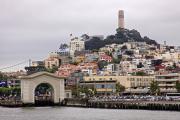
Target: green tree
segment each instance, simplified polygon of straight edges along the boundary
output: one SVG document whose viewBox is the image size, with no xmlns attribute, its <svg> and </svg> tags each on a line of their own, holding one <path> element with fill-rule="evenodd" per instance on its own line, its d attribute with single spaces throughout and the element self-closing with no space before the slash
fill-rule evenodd
<svg viewBox="0 0 180 120">
<path fill-rule="evenodd" d="M 96 95 L 97 93 L 97 91 L 95 87 L 93 90 L 93 95 Z"/>
<path fill-rule="evenodd" d="M 0 87 L 0 96 L 3 96 L 1 95 L 5 96 L 9 96 L 10 94 L 20 96 L 21 91 L 20 87 L 9 87 L 11 88 L 5 87 Z"/>
<path fill-rule="evenodd" d="M 173 67 L 174 69 L 178 67 L 177 66 L 176 63 L 173 63 Z"/>
<path fill-rule="evenodd" d="M 150 91 L 152 95 L 156 95 L 160 93 L 160 91 L 157 81 L 152 81 L 150 85 Z"/>
<path fill-rule="evenodd" d="M 176 83 L 176 86 L 175 86 L 177 90 L 177 92 L 180 92 L 180 82 L 178 80 Z"/>
<path fill-rule="evenodd" d="M 144 72 L 141 71 L 137 72 L 136 71 L 136 76 L 144 76 L 148 75 Z"/>
<path fill-rule="evenodd" d="M 64 44 L 61 44 L 59 48 L 59 49 L 63 49 L 61 50 L 68 48 L 68 46 L 65 42 Z"/>
<path fill-rule="evenodd" d="M 119 64 L 120 63 L 120 59 L 118 58 L 113 58 L 112 64 L 113 63 Z"/>
<path fill-rule="evenodd" d="M 77 65 L 79 64 L 77 62 L 73 62 L 70 64 Z"/>
<path fill-rule="evenodd" d="M 98 52 L 98 49 L 93 49 L 92 52 Z"/>
<path fill-rule="evenodd" d="M 118 82 L 117 84 L 116 82 L 116 93 L 119 93 L 125 91 L 125 87 Z"/>
<path fill-rule="evenodd" d="M 58 69 L 58 66 L 52 66 L 52 68 L 48 68 L 46 71 L 51 73 L 55 73 Z"/>
<path fill-rule="evenodd" d="M 84 87 L 79 87 L 78 89 L 79 93 L 85 93 L 86 97 L 93 96 L 95 93 L 96 95 L 96 90 L 92 88 L 93 89 L 86 87 L 88 86 L 82 86 Z"/>
<path fill-rule="evenodd" d="M 107 67 L 108 63 L 107 61 L 99 61 L 98 64 L 99 69 L 102 70 L 106 65 Z"/>
<path fill-rule="evenodd" d="M 71 89 L 72 93 L 73 96 L 78 97 L 79 96 L 79 92 L 80 90 L 78 89 L 81 89 L 76 86 L 72 86 L 70 89 Z"/>
<path fill-rule="evenodd" d="M 7 76 L 0 72 L 0 80 L 3 80 L 5 81 L 9 78 Z"/>
</svg>

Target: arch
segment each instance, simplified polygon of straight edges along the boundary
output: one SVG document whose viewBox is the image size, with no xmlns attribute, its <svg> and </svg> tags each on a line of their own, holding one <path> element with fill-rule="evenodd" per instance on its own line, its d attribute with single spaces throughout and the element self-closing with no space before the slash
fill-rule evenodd
<svg viewBox="0 0 180 120">
<path fill-rule="evenodd" d="M 58 104 L 64 99 L 64 91 L 65 93 L 64 86 L 64 78 L 56 76 L 53 74 L 45 72 L 38 72 L 40 73 L 36 73 L 26 76 L 20 78 L 21 80 L 21 99 L 24 104 L 34 104 L 35 102 L 35 91 L 38 86 L 44 83 L 49 85 L 53 90 L 53 103 Z"/>
<path fill-rule="evenodd" d="M 49 105 L 54 104 L 54 88 L 50 83 L 46 82 L 44 82 L 37 84 L 34 88 L 34 103 L 38 105 Z"/>
</svg>

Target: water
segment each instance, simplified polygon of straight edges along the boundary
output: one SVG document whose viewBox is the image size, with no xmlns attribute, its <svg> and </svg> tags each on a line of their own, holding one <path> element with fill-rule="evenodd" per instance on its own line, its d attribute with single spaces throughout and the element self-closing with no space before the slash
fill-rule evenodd
<svg viewBox="0 0 180 120">
<path fill-rule="evenodd" d="M 125 110 L 107 109 L 102 109 L 82 108 L 62 107 L 39 107 L 19 108 L 4 108 L 0 107 L 0 120 L 180 120 L 180 112 L 160 111 L 156 111 L 136 110 Z"/>
</svg>

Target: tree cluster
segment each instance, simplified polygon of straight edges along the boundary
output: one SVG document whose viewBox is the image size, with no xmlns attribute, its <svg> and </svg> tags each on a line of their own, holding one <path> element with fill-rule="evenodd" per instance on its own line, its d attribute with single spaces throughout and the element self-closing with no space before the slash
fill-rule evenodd
<svg viewBox="0 0 180 120">
<path fill-rule="evenodd" d="M 158 45 L 158 43 L 156 41 L 149 38 L 145 36 L 146 37 L 141 37 L 140 33 L 136 30 L 133 29 L 133 30 L 124 29 L 118 28 L 115 35 L 111 35 L 107 36 L 104 40 L 99 39 L 101 38 L 95 37 L 94 37 L 89 40 L 85 42 L 85 49 L 90 50 L 98 50 L 100 48 L 105 46 L 106 45 L 115 43 L 116 44 L 124 44 L 122 43 L 130 41 L 139 42 L 146 42 L 147 44 L 151 44 Z"/>
<path fill-rule="evenodd" d="M 158 85 L 157 81 L 152 81 L 152 83 L 150 85 L 150 93 L 153 95 L 159 95 L 160 93 L 160 89 Z"/>
<path fill-rule="evenodd" d="M 15 95 L 20 96 L 21 91 L 20 87 L 10 87 L 12 88 L 4 87 L 0 87 L 0 96 L 4 96 Z"/>
</svg>

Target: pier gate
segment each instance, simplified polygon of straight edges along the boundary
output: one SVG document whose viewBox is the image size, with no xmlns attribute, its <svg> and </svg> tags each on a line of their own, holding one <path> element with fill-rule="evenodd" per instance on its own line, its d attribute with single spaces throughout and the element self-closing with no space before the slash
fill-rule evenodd
<svg viewBox="0 0 180 120">
<path fill-rule="evenodd" d="M 61 102 L 64 98 L 65 93 L 64 82 L 64 78 L 56 76 L 56 75 L 46 72 L 37 72 L 39 73 L 30 74 L 32 75 L 24 76 L 20 77 L 21 81 L 21 99 L 24 104 L 34 104 L 39 101 L 41 103 L 44 101 L 52 102 L 52 103 L 56 104 Z"/>
</svg>

